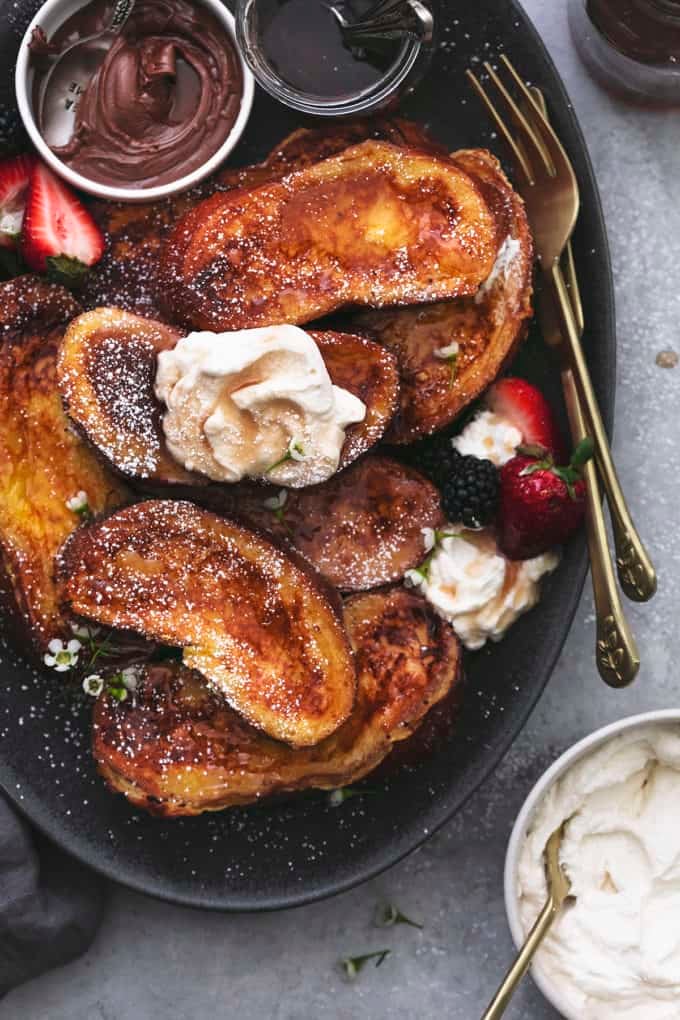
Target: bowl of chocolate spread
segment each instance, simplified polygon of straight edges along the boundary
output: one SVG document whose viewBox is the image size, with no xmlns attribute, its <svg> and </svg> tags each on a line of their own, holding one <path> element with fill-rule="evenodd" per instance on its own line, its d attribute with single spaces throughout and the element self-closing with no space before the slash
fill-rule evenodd
<svg viewBox="0 0 680 1020">
<path fill-rule="evenodd" d="M 138 0 L 126 23 L 89 75 L 58 92 L 56 102 L 72 109 L 66 135 L 59 137 L 53 124 L 45 123 L 44 85 L 55 58 L 76 40 L 95 35 L 108 26 L 114 5 L 113 0 L 47 0 L 31 23 L 22 42 L 17 63 L 16 87 L 19 109 L 32 140 L 42 158 L 74 186 L 101 197 L 129 201 L 147 201 L 189 189 L 216 169 L 237 144 L 250 114 L 254 87 L 253 78 L 236 47 L 233 17 L 220 0 Z"/>
</svg>

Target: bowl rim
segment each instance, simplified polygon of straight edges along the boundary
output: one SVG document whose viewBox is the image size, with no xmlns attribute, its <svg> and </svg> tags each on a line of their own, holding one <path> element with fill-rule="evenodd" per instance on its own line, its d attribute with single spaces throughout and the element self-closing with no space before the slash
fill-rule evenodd
<svg viewBox="0 0 680 1020">
<path fill-rule="evenodd" d="M 538 779 L 525 799 L 514 824 L 506 850 L 503 880 L 505 911 L 512 939 L 516 949 L 520 948 L 526 938 L 520 917 L 519 902 L 516 893 L 518 862 L 525 835 L 536 812 L 549 790 L 559 778 L 588 753 L 626 732 L 649 725 L 657 725 L 670 722 L 680 722 L 680 708 L 652 710 L 626 717 L 597 729 L 567 748 Z M 540 966 L 533 963 L 530 972 L 532 979 L 543 995 L 566 1020 L 581 1020 L 569 1003 L 564 1000 Z"/>
<path fill-rule="evenodd" d="M 237 42 L 234 16 L 220 0 L 195 0 L 201 5 L 207 8 L 221 23 L 227 32 L 237 54 L 243 77 L 243 89 L 239 111 L 231 131 L 220 147 L 198 168 L 171 182 L 146 188 L 123 188 L 95 181 L 73 170 L 55 155 L 44 139 L 35 121 L 28 85 L 28 77 L 30 70 L 28 45 L 34 30 L 48 18 L 59 23 L 58 8 L 68 6 L 68 0 L 45 0 L 31 20 L 20 42 L 14 77 L 16 101 L 25 128 L 41 159 L 72 186 L 98 198 L 131 203 L 146 202 L 165 198 L 189 190 L 216 170 L 238 144 L 251 114 L 255 85 L 254 77 L 241 52 Z"/>
</svg>

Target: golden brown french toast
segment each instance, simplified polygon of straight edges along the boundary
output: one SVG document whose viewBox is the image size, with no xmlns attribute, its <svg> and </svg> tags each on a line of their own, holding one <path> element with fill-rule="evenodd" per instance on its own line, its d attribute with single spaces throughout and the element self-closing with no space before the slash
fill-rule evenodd
<svg viewBox="0 0 680 1020">
<path fill-rule="evenodd" d="M 400 406 L 386 438 L 395 443 L 406 443 L 445 427 L 496 378 L 525 335 L 527 322 L 531 315 L 533 246 L 523 202 L 513 189 L 495 158 L 485 150 L 468 150 L 453 154 L 452 160 L 476 182 L 494 216 L 499 262 L 505 263 L 496 274 L 492 285 L 484 286 L 476 296 L 408 308 L 395 308 L 362 312 L 352 320 L 395 353 L 398 359 L 401 384 Z M 453 361 L 444 354 L 453 341 L 459 346 Z"/>
<path fill-rule="evenodd" d="M 95 272 L 88 275 L 79 299 L 85 308 L 115 306 L 157 319 L 163 318 L 159 280 L 160 256 L 164 239 L 182 216 L 193 206 L 214 192 L 239 188 L 251 188 L 279 178 L 294 169 L 317 162 L 369 138 L 382 138 L 395 144 L 444 151 L 434 144 L 420 125 L 398 118 L 372 118 L 298 129 L 279 143 L 261 164 L 239 168 L 227 167 L 192 190 L 161 201 L 145 203 L 116 203 L 103 200 L 92 201 L 88 207 L 107 239 L 106 251 Z"/>
<path fill-rule="evenodd" d="M 300 325 L 346 305 L 408 305 L 474 293 L 492 269 L 496 253 L 494 220 L 483 197 L 468 175 L 447 158 L 378 141 L 367 141 L 261 187 L 215 194 L 187 212 L 167 240 L 163 252 L 163 294 L 167 313 L 178 321 L 203 329 L 233 329 L 287 322 Z"/>
<path fill-rule="evenodd" d="M 399 379 L 396 356 L 384 347 L 364 338 L 342 332 L 309 330 L 319 349 L 333 384 L 346 390 L 359 398 L 365 404 L 366 412 L 363 421 L 347 426 L 340 461 L 340 469 L 345 468 L 373 447 L 384 435 L 396 411 L 399 400 Z"/>
<path fill-rule="evenodd" d="M 154 393 L 157 353 L 174 347 L 183 332 L 159 322 L 114 308 L 101 308 L 84 313 L 73 319 L 65 332 L 60 345 L 57 366 L 59 387 L 67 413 L 80 432 L 110 463 L 119 473 L 131 479 L 158 481 L 170 484 L 198 485 L 207 484 L 208 479 L 189 472 L 168 452 L 161 424 L 162 408 Z"/>
<path fill-rule="evenodd" d="M 355 670 L 347 639 L 337 612 L 316 577 L 258 534 L 186 502 L 157 500 L 140 503 L 81 529 L 66 543 L 59 557 L 58 574 L 65 606 L 74 614 L 104 625 L 133 632 L 183 649 L 184 664 L 197 669 L 246 720 L 276 738 L 295 746 L 314 745 L 329 735 L 346 719 L 352 707 L 356 685 Z"/>
<path fill-rule="evenodd" d="M 269 738 L 246 723 L 203 683 L 199 675 L 176 664 L 148 666 L 132 700 L 121 703 L 105 694 L 96 703 L 93 721 L 93 753 L 99 769 L 112 791 L 123 793 L 131 803 L 162 816 L 194 815 L 310 788 L 330 789 L 358 781 L 385 759 L 394 746 L 416 731 L 429 710 L 451 694 L 459 678 L 460 650 L 452 629 L 432 613 L 420 596 L 398 588 L 352 598 L 345 606 L 345 619 L 355 653 L 358 671 L 358 693 L 351 716 L 334 734 L 312 748 L 295 750 Z"/>
<path fill-rule="evenodd" d="M 61 345 L 58 366 L 60 388 L 69 415 L 79 429 L 119 472 L 131 479 L 163 484 L 206 485 L 208 478 L 186 471 L 168 452 L 162 428 L 163 407 L 153 392 L 158 352 L 172 348 L 184 333 L 170 326 L 114 308 L 100 308 L 80 315 L 68 326 Z M 339 466 L 344 467 L 372 447 L 383 435 L 397 407 L 399 383 L 395 356 L 377 343 L 347 334 L 315 331 L 309 333 L 318 345 L 332 381 L 360 398 L 367 407 L 364 421 L 348 426 Z"/>
<path fill-rule="evenodd" d="M 272 491 L 258 486 L 238 485 L 225 495 L 229 502 L 223 505 L 223 512 L 238 517 L 251 526 L 274 535 L 279 541 L 292 544 L 332 585 L 344 591 L 362 591 L 400 580 L 408 569 L 416 567 L 426 556 L 422 531 L 424 527 L 439 528 L 444 522 L 438 489 L 417 471 L 387 457 L 369 455 L 322 484 L 305 489 L 288 490 L 282 506 L 271 509 L 265 504 Z"/>
<path fill-rule="evenodd" d="M 262 165 L 269 168 L 286 172 L 316 163 L 369 139 L 386 141 L 398 146 L 431 151 L 440 155 L 446 155 L 446 149 L 433 140 L 422 125 L 403 118 L 390 117 L 386 118 L 360 118 L 317 126 L 299 128 L 286 137 L 271 151 Z M 244 183 L 232 185 L 234 170 L 228 169 L 217 176 L 218 185 L 247 187 L 252 185 Z"/>
<path fill-rule="evenodd" d="M 53 575 L 54 556 L 62 543 L 79 523 L 79 517 L 66 503 L 82 491 L 93 514 L 111 509 L 127 499 L 126 489 L 107 470 L 87 445 L 74 435 L 63 412 L 56 379 L 56 351 L 66 322 L 79 310 L 69 291 L 28 275 L 0 285 L 0 544 L 2 601 L 5 618 L 22 650 L 40 656 L 52 638 L 72 636 L 58 602 Z"/>
</svg>

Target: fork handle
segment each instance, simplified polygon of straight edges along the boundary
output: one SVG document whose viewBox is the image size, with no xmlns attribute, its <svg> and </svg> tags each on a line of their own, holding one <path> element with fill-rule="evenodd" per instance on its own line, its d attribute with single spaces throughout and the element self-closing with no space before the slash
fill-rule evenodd
<svg viewBox="0 0 680 1020">
<path fill-rule="evenodd" d="M 564 277 L 560 264 L 556 261 L 548 274 L 555 292 L 557 306 L 566 340 L 570 365 L 583 402 L 595 446 L 595 451 L 611 514 L 618 576 L 624 593 L 632 600 L 638 602 L 648 601 L 656 592 L 657 582 L 655 569 L 632 520 L 617 474 L 580 341 L 571 307 Z"/>
<path fill-rule="evenodd" d="M 628 686 L 636 678 L 640 663 L 637 647 L 621 605 L 610 557 L 600 489 L 595 465 L 589 460 L 584 469 L 587 505 L 586 524 L 597 625 L 596 644 L 596 662 L 600 675 L 609 686 L 619 688 Z M 562 385 L 574 443 L 578 444 L 587 434 L 586 424 L 573 372 L 568 365 L 562 369 Z"/>
</svg>

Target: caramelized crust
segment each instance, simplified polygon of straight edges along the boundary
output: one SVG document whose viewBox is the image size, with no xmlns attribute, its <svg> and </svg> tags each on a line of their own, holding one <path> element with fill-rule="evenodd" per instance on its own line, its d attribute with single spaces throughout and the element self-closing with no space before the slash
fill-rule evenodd
<svg viewBox="0 0 680 1020">
<path fill-rule="evenodd" d="M 496 224 L 496 244 L 499 249 L 507 237 L 518 243 L 517 254 L 507 274 L 500 273 L 494 285 L 476 296 L 409 308 L 368 311 L 357 317 L 355 322 L 395 353 L 398 359 L 401 385 L 400 406 L 386 439 L 393 442 L 407 443 L 445 427 L 493 381 L 513 354 L 526 332 L 527 321 L 531 314 L 533 247 L 523 202 L 514 191 L 495 158 L 483 150 L 469 150 L 452 155 L 454 162 L 474 179 L 493 213 Z M 434 354 L 455 340 L 459 346 L 454 375 L 450 363 Z"/>
<path fill-rule="evenodd" d="M 257 486 L 235 486 L 226 511 L 238 516 L 251 526 L 275 535 L 279 541 L 291 543 L 333 586 L 345 591 L 362 591 L 400 580 L 406 571 L 417 566 L 426 557 L 422 529 L 441 526 L 444 522 L 438 490 L 417 471 L 387 457 L 368 456 L 323 484 L 301 490 L 289 490 L 283 507 L 278 512 L 266 508 L 264 501 L 271 493 Z"/>
<path fill-rule="evenodd" d="M 82 314 L 73 320 L 66 331 L 60 346 L 58 361 L 58 383 L 68 415 L 81 432 L 119 473 L 131 479 L 160 481 L 170 484 L 207 485 L 207 479 L 187 471 L 172 456 L 167 448 L 161 424 L 162 408 L 155 396 L 154 385 L 157 354 L 173 347 L 183 334 L 172 327 L 113 308 L 103 308 Z"/>
<path fill-rule="evenodd" d="M 351 120 L 296 129 L 271 151 L 263 165 L 270 168 L 287 172 L 313 164 L 369 139 L 386 141 L 398 146 L 421 149 L 446 156 L 446 149 L 432 140 L 421 124 L 401 118 L 360 118 Z M 225 180 L 225 175 L 219 175 L 220 184 Z M 234 172 L 227 170 L 227 177 Z"/>
<path fill-rule="evenodd" d="M 337 615 L 314 577 L 265 539 L 240 526 L 184 502 L 147 501 L 118 512 L 106 520 L 79 530 L 63 548 L 58 569 L 65 605 L 77 615 L 111 627 L 126 629 L 183 649 L 184 663 L 202 673 L 243 717 L 272 736 L 296 746 L 314 745 L 331 733 L 349 716 L 355 692 L 355 670 L 346 637 Z"/>
<path fill-rule="evenodd" d="M 228 167 L 196 188 L 162 201 L 143 203 L 116 203 L 97 199 L 88 205 L 91 212 L 107 239 L 106 251 L 95 272 L 88 274 L 80 299 L 84 307 L 115 306 L 157 319 L 163 317 L 159 276 L 161 250 L 166 237 L 178 221 L 196 204 L 216 191 L 256 187 L 281 177 L 292 170 L 317 162 L 371 137 L 382 138 L 395 144 L 444 151 L 430 140 L 420 125 L 400 119 L 379 119 L 371 118 L 296 130 L 279 144 L 261 164 L 240 168 Z"/>
<path fill-rule="evenodd" d="M 328 789 L 357 782 L 384 760 L 394 746 L 416 731 L 429 710 L 451 694 L 459 678 L 460 650 L 452 629 L 432 613 L 420 596 L 399 588 L 351 598 L 345 609 L 345 620 L 357 659 L 358 691 L 352 714 L 336 732 L 313 748 L 294 750 L 252 728 L 206 687 L 197 674 L 175 665 L 148 667 L 134 699 L 121 703 L 105 695 L 96 702 L 93 724 L 93 751 L 99 770 L 112 790 L 123 793 L 133 804 L 163 816 L 182 816 L 249 803 L 268 796 L 312 788 Z"/>
<path fill-rule="evenodd" d="M 197 328 L 232 329 L 285 322 L 301 324 L 346 305 L 411 304 L 473 293 L 491 271 L 495 254 L 494 221 L 479 190 L 467 174 L 446 158 L 377 141 L 367 141 L 260 188 L 217 194 L 199 204 L 182 219 L 166 243 L 163 255 L 164 297 L 168 314 Z"/>
<path fill-rule="evenodd" d="M 399 379 L 396 356 L 380 345 L 364 338 L 341 332 L 309 330 L 319 349 L 333 384 L 348 391 L 362 400 L 366 407 L 366 413 L 363 421 L 348 426 L 345 431 L 345 437 L 340 459 L 340 468 L 346 467 L 373 447 L 384 435 L 396 411 L 399 400 Z"/>
<path fill-rule="evenodd" d="M 66 331 L 59 353 L 59 384 L 69 416 L 87 438 L 119 472 L 130 479 L 165 484 L 200 486 L 208 484 L 208 478 L 185 470 L 168 451 L 162 428 L 163 407 L 154 394 L 157 353 L 172 348 L 184 333 L 166 325 L 114 308 L 103 308 L 84 313 L 74 320 Z M 315 331 L 310 334 L 319 347 L 332 381 L 362 399 L 367 409 L 364 420 L 348 427 L 339 465 L 344 467 L 372 447 L 382 437 L 394 413 L 398 399 L 398 377 L 395 355 L 374 342 L 347 334 Z"/>
<path fill-rule="evenodd" d="M 64 540 L 79 523 L 78 515 L 66 507 L 67 501 L 83 490 L 93 514 L 111 509 L 127 499 L 125 488 L 104 468 L 89 448 L 73 434 L 63 413 L 56 380 L 56 352 L 65 323 L 79 308 L 68 291 L 32 277 L 21 277 L 0 286 L 0 548 L 3 606 L 24 652 L 27 647 L 40 657 L 51 638 L 72 636 L 60 608 L 53 578 L 53 558 Z"/>
</svg>

